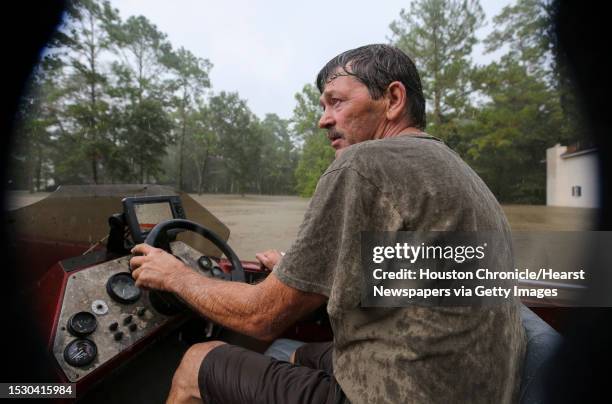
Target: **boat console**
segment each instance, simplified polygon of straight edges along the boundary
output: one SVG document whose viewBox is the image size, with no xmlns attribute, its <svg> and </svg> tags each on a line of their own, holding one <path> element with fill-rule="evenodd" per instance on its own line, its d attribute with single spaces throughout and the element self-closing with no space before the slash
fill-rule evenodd
<svg viewBox="0 0 612 404">
<path fill-rule="evenodd" d="M 186 194 L 177 194 L 171 188 L 155 186 L 64 187 L 38 203 L 12 212 L 11 223 L 17 236 L 15 246 L 26 259 L 22 266 L 28 269 L 26 282 L 32 286 L 23 292 L 32 303 L 40 333 L 47 342 L 51 369 L 58 382 L 73 382 L 82 394 L 162 337 L 177 330 L 194 316 L 175 295 L 137 288 L 132 277 L 129 265 L 131 247 L 144 241 L 167 250 L 203 276 L 240 281 L 253 282 L 266 276 L 267 272 L 254 262 L 240 262 L 226 242 L 230 231 L 208 211 Z M 204 318 L 197 321 L 204 324 L 201 340 L 219 331 L 217 326 Z M 155 231 L 155 225 L 165 224 L 160 231 Z"/>
</svg>

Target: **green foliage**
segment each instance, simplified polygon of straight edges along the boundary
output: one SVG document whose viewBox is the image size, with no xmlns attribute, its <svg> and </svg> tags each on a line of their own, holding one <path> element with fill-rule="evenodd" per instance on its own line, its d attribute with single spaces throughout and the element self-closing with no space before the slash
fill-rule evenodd
<svg viewBox="0 0 612 404">
<path fill-rule="evenodd" d="M 177 183 L 178 189 L 184 189 L 184 166 L 185 144 L 188 134 L 188 116 L 192 108 L 200 102 L 205 89 L 210 87 L 209 72 L 213 65 L 206 59 L 199 58 L 186 49 L 181 47 L 177 51 L 165 53 L 163 60 L 164 65 L 168 67 L 174 74 L 174 78 L 168 81 L 168 89 L 173 93 L 172 102 L 176 109 L 175 118 L 177 133 L 176 139 L 178 146 L 178 179 Z"/>
<path fill-rule="evenodd" d="M 111 48 L 112 39 L 107 28 L 118 21 L 118 14 L 107 1 L 86 0 L 79 2 L 72 2 L 69 10 L 67 22 L 62 32 L 62 50 L 65 54 L 68 77 L 65 84 L 64 105 L 66 106 L 63 118 L 66 127 L 72 128 L 71 133 L 79 145 L 68 160 L 58 164 L 65 170 L 59 169 L 58 175 L 84 171 L 83 163 L 88 162 L 91 181 L 96 184 L 102 181 L 100 169 L 110 148 L 112 148 L 109 132 L 109 107 L 107 95 L 108 76 L 101 61 L 103 53 Z"/>
<path fill-rule="evenodd" d="M 98 0 L 69 0 L 66 21 L 52 41 L 32 79 L 32 91 L 24 97 L 20 110 L 21 124 L 12 157 L 14 169 L 11 176 L 14 187 L 42 190 L 53 184 L 127 182 L 153 182 L 173 184 L 186 191 L 217 192 L 298 193 L 303 196 L 311 196 L 320 177 L 335 157 L 323 130 L 317 128 L 321 112 L 317 87 L 307 83 L 295 96 L 296 104 L 290 121 L 269 113 L 260 120 L 237 93 L 211 93 L 210 71 L 213 63 L 183 48 L 173 49 L 166 35 L 144 16 L 132 16 L 123 21 L 108 1 Z M 392 41 L 413 57 L 420 71 L 428 104 L 428 132 L 442 138 L 480 174 L 502 202 L 540 203 L 544 201 L 545 177 L 544 150 L 558 142 L 566 144 L 585 139 L 573 89 L 552 29 L 553 8 L 551 0 L 518 0 L 493 19 L 494 29 L 485 41 L 488 51 L 508 50 L 500 61 L 484 66 L 475 66 L 470 55 L 477 40 L 474 33 L 485 21 L 478 0 L 416 0 L 391 25 Z"/>
<path fill-rule="evenodd" d="M 500 14 L 493 18 L 494 29 L 485 40 L 487 52 L 493 52 L 505 46 L 509 47 L 509 54 L 532 73 L 536 73 L 545 76 L 550 69 L 552 45 L 553 40 L 550 29 L 552 22 L 548 4 L 541 0 L 519 0 L 514 4 L 504 7 Z"/>
<path fill-rule="evenodd" d="M 582 115 L 579 110 L 576 91 L 565 62 L 565 54 L 558 46 L 553 24 L 555 8 L 555 2 L 550 0 L 518 0 L 515 4 L 507 6 L 493 20 L 496 27 L 485 40 L 488 51 L 495 51 L 505 46 L 509 48 L 508 55 L 512 57 L 520 64 L 526 67 L 530 75 L 535 76 L 546 83 L 548 87 L 554 91 L 554 96 L 562 109 L 563 113 L 561 126 L 557 130 L 563 133 L 563 138 L 566 143 L 574 143 L 586 140 L 587 134 L 583 132 L 584 125 L 582 121 Z"/>
<path fill-rule="evenodd" d="M 477 1 L 420 0 L 413 3 L 408 11 L 402 9 L 399 20 L 391 24 L 392 40 L 414 58 L 422 77 L 425 94 L 432 109 L 428 114 L 428 132 L 441 138 L 470 164 L 486 182 L 500 201 L 519 203 L 543 203 L 545 198 L 545 150 L 558 142 L 566 144 L 580 138 L 578 119 L 570 85 L 561 60 L 555 50 L 555 38 L 552 26 L 552 2 L 545 0 L 519 0 L 514 4 L 505 7 L 499 15 L 493 18 L 493 30 L 484 42 L 488 51 L 508 50 L 501 60 L 485 66 L 474 66 L 471 61 L 472 46 L 476 43 L 475 30 L 483 24 L 483 13 Z"/>
<path fill-rule="evenodd" d="M 411 3 L 409 10 L 401 9 L 399 20 L 391 22 L 392 42 L 406 52 L 414 61 L 420 71 L 425 96 L 434 108 L 427 118 L 430 123 L 429 131 L 440 136 L 444 135 L 446 129 L 439 127 L 451 123 L 453 119 L 462 115 L 469 104 L 471 63 L 470 58 L 473 46 L 477 41 L 474 31 L 482 26 L 484 21 L 484 14 L 478 0 L 463 1 L 453 0 L 419 0 Z"/>
<path fill-rule="evenodd" d="M 299 195 L 306 197 L 312 196 L 320 177 L 334 159 L 334 151 L 330 146 L 325 134 L 324 130 L 318 128 L 318 122 L 321 116 L 322 111 L 319 105 L 319 93 L 315 86 L 311 84 L 306 84 L 301 91 L 295 95 L 297 104 L 293 112 L 292 122 L 294 131 L 297 137 L 303 141 L 303 146 L 295 174 L 296 184 L 295 188 Z"/>
<path fill-rule="evenodd" d="M 183 48 L 173 49 L 165 34 L 144 16 L 133 16 L 123 21 L 108 2 L 97 0 L 69 1 L 66 22 L 54 38 L 32 82 L 32 90 L 22 104 L 20 134 L 13 158 L 15 169 L 12 175 L 15 187 L 28 187 L 31 191 L 44 189 L 47 184 L 122 182 L 158 182 L 178 184 L 178 188 L 189 191 L 291 193 L 295 186 L 294 171 L 297 164 L 297 152 L 288 128 L 289 122 L 271 113 L 261 122 L 251 111 L 244 100 L 234 93 L 209 94 L 211 63 Z"/>
<path fill-rule="evenodd" d="M 112 64 L 113 85 L 109 89 L 109 94 L 113 99 L 113 147 L 107 159 L 107 168 L 113 179 L 125 182 L 137 182 L 144 183 L 161 175 L 161 164 L 165 149 L 169 142 L 172 123 L 168 109 L 169 97 L 163 93 L 165 83 L 161 81 L 160 76 L 168 73 L 168 69 L 161 62 L 171 50 L 171 46 L 166 40 L 166 36 L 144 17 L 131 17 L 124 23 L 117 21 L 108 27 L 112 41 L 112 49 L 119 59 Z"/>
<path fill-rule="evenodd" d="M 311 84 L 305 84 L 301 92 L 296 93 L 294 97 L 297 103 L 293 111 L 292 123 L 293 125 L 293 130 L 298 138 L 304 140 L 311 136 L 322 134 L 325 132 L 318 127 L 318 122 L 322 115 L 322 111 L 319 102 L 319 97 L 320 95 L 317 88 Z"/>
<path fill-rule="evenodd" d="M 545 199 L 545 166 L 543 162 L 545 149 L 563 140 L 559 129 L 562 117 L 561 111 L 552 91 L 540 80 L 528 73 L 527 68 L 507 56 L 499 63 L 493 63 L 481 70 L 478 74 L 481 89 L 490 101 L 483 105 L 475 114 L 474 118 L 462 128 L 462 140 L 457 149 L 486 182 L 500 201 L 520 203 L 543 203 Z"/>
<path fill-rule="evenodd" d="M 186 183 L 191 184 L 189 188 L 194 189 L 199 195 L 203 192 L 207 184 L 205 180 L 210 180 L 211 175 L 208 171 L 210 158 L 218 154 L 219 140 L 210 123 L 211 115 L 207 106 L 202 104 L 198 110 L 192 110 L 187 119 L 187 124 L 189 136 L 187 137 L 185 150 L 187 162 L 189 168 L 186 172 Z"/>
<path fill-rule="evenodd" d="M 54 111 L 46 108 L 56 95 L 54 88 L 54 67 L 40 66 L 34 74 L 32 85 L 35 89 L 22 98 L 19 113 L 21 117 L 19 131 L 21 135 L 17 139 L 12 156 L 12 165 L 14 182 L 13 186 L 22 184 L 31 192 L 44 189 L 46 185 L 46 179 L 50 174 L 49 162 L 51 158 L 49 147 L 52 141 L 52 133 L 48 128 L 55 123 Z"/>
<path fill-rule="evenodd" d="M 260 166 L 257 177 L 261 192 L 268 194 L 274 193 L 285 194 L 291 194 L 294 192 L 295 184 L 294 172 L 296 168 L 298 155 L 290 135 L 289 126 L 289 122 L 279 117 L 275 114 L 266 114 L 264 120 L 260 122 L 262 145 Z"/>
<path fill-rule="evenodd" d="M 320 177 L 329 166 L 334 158 L 334 150 L 330 147 L 328 139 L 322 135 L 313 135 L 306 139 L 298 165 L 295 174 L 297 184 L 296 189 L 300 196 L 309 197 L 313 195 Z"/>
<path fill-rule="evenodd" d="M 252 188 L 256 178 L 254 167 L 258 166 L 261 158 L 260 153 L 262 145 L 261 139 L 262 135 L 257 119 L 248 107 L 245 100 L 241 99 L 237 93 L 230 93 L 222 92 L 219 94 L 211 97 L 209 101 L 210 119 L 210 124 L 213 131 L 219 138 L 219 151 L 229 175 L 232 192 L 245 193 L 248 188 Z"/>
</svg>

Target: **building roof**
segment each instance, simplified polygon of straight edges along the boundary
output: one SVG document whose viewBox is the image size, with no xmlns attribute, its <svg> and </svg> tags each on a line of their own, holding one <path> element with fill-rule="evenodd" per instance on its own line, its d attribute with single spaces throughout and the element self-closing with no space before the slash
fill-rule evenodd
<svg viewBox="0 0 612 404">
<path fill-rule="evenodd" d="M 592 147 L 587 149 L 577 150 L 571 150 L 568 146 L 568 150 L 564 153 L 560 155 L 561 158 L 566 159 L 586 154 L 594 153 L 598 152 L 598 148 Z"/>
</svg>

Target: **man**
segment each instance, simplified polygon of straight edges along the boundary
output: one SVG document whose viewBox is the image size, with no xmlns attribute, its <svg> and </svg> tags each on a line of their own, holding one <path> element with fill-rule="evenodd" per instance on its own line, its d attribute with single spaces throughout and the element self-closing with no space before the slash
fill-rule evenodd
<svg viewBox="0 0 612 404">
<path fill-rule="evenodd" d="M 200 277 L 169 254 L 141 244 L 133 252 L 145 255 L 130 260 L 137 285 L 174 292 L 205 317 L 232 329 L 263 340 L 272 340 L 299 318 L 326 303 L 334 335 L 333 345 L 306 345 L 295 352 L 295 365 L 219 342 L 196 344 L 187 351 L 174 377 L 168 402 L 303 402 L 341 402 L 346 399 L 354 403 L 391 402 L 508 402 L 516 400 L 525 341 L 516 304 L 508 303 L 486 308 L 454 307 L 360 308 L 361 276 L 360 231 L 443 230 L 492 230 L 508 233 L 508 223 L 493 195 L 475 173 L 440 141 L 421 132 L 425 126 L 425 103 L 418 74 L 412 61 L 399 49 L 386 45 L 370 45 L 345 52 L 330 61 L 317 76 L 323 114 L 319 122 L 336 152 L 336 159 L 322 175 L 294 243 L 278 263 L 276 254 L 261 254 L 260 260 L 275 269 L 264 281 L 256 285 L 238 284 Z"/>
</svg>

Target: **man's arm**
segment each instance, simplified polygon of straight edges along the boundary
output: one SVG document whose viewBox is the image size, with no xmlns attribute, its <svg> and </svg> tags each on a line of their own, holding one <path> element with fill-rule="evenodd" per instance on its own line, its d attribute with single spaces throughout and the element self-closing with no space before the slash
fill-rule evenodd
<svg viewBox="0 0 612 404">
<path fill-rule="evenodd" d="M 141 243 L 133 249 L 133 253 L 144 254 L 131 258 L 130 263 L 137 286 L 167 291 L 177 294 L 198 313 L 221 325 L 250 336 L 263 340 L 272 340 L 301 317 L 313 311 L 325 302 L 327 298 L 319 294 L 304 292 L 285 285 L 272 273 L 263 281 L 254 285 L 244 283 L 230 282 L 209 278 L 199 274 L 165 251 Z"/>
</svg>

